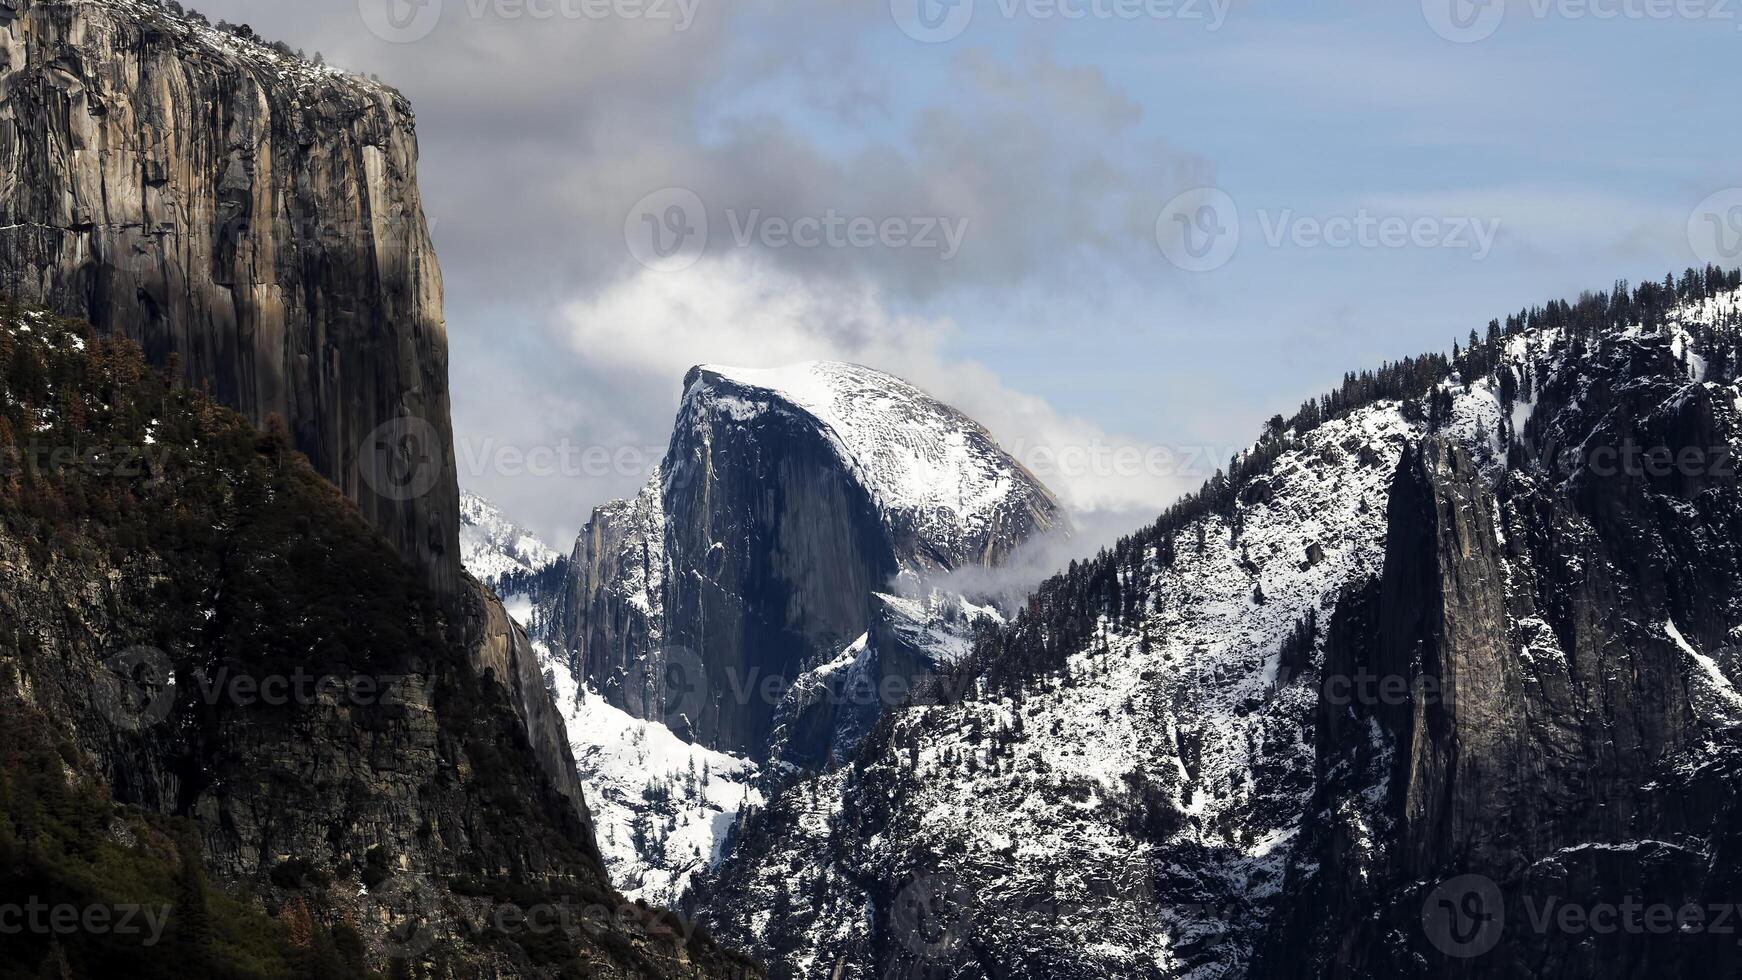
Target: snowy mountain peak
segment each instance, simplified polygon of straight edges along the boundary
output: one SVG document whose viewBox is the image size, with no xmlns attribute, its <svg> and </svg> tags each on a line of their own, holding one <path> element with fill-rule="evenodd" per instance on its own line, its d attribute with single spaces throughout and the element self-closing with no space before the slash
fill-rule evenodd
<svg viewBox="0 0 1742 980">
<path fill-rule="evenodd" d="M 476 493 L 462 491 L 460 502 L 460 538 L 462 562 L 467 572 L 499 594 L 516 620 L 528 626 L 533 611 L 532 607 L 545 577 L 560 579 L 561 571 L 555 568 L 563 557 L 533 533 L 509 519 L 492 503 Z"/>
<path fill-rule="evenodd" d="M 461 538 L 463 563 L 471 574 L 483 581 L 489 582 L 511 572 L 533 573 L 545 570 L 558 561 L 560 554 L 536 535 L 510 520 L 490 501 L 472 492 L 463 491 L 461 495 Z"/>
<path fill-rule="evenodd" d="M 812 361 L 778 368 L 750 369 L 708 364 L 696 367 L 687 374 L 679 425 L 723 417 L 747 423 L 769 412 L 783 412 L 812 422 L 844 466 L 867 491 L 887 527 L 935 545 L 945 565 L 986 562 L 985 540 L 1013 523 L 1058 527 L 1066 521 L 1053 494 L 972 419 L 897 377 L 859 365 L 830 361 Z"/>
</svg>

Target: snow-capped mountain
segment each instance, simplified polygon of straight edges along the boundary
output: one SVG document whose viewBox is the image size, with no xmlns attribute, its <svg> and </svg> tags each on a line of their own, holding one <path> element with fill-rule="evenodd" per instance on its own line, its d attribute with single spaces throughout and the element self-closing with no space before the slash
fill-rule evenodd
<svg viewBox="0 0 1742 980">
<path fill-rule="evenodd" d="M 1492 328 L 1453 358 L 1431 355 L 1357 377 L 1266 436 L 1232 468 L 1146 530 L 1046 584 L 1008 628 L 985 638 L 931 700 L 890 710 L 849 764 L 797 780 L 750 820 L 735 851 L 691 896 L 710 928 L 766 958 L 774 977 L 888 978 L 1357 976 L 1731 976 L 1739 951 L 1715 937 L 1624 947 L 1616 937 L 1529 926 L 1546 897 L 1669 906 L 1733 901 L 1742 873 L 1742 656 L 1742 494 L 1727 458 L 1742 450 L 1738 276 L 1709 270 L 1669 283 L 1549 305 Z M 1487 921 L 1507 924 L 1489 950 L 1459 944 Z M 1469 881 L 1491 885 L 1470 905 Z"/>
<path fill-rule="evenodd" d="M 746 369 L 704 364 L 690 371 L 678 424 L 706 432 L 722 417 L 750 423 L 772 412 L 797 417 L 822 436 L 839 464 L 867 494 L 896 549 L 902 572 L 916 573 L 995 563 L 1038 529 L 1049 529 L 1059 521 L 1059 507 L 1049 491 L 1002 449 L 979 424 L 899 378 L 854 364 L 818 360 L 775 369 Z"/>
<path fill-rule="evenodd" d="M 595 837 L 612 883 L 627 897 L 666 907 L 676 904 L 696 872 L 712 866 L 721 856 L 728 834 L 743 810 L 762 805 L 764 797 L 756 786 L 759 768 L 750 761 L 684 742 L 662 724 L 634 717 L 578 683 L 566 659 L 555 658 L 547 644 L 535 639 L 531 644 L 563 722 L 593 820 Z M 481 496 L 463 491 L 461 539 L 468 572 L 501 593 L 508 612 L 536 633 L 542 621 L 544 593 L 552 568 L 560 575 L 563 558 Z"/>
<path fill-rule="evenodd" d="M 507 519 L 496 506 L 475 492 L 461 491 L 461 533 L 462 555 L 465 566 L 472 575 L 489 584 L 510 573 L 531 574 L 545 570 L 559 560 L 560 554 L 535 535 Z"/>
<path fill-rule="evenodd" d="M 1050 492 L 971 420 L 897 378 L 856 365 L 816 361 L 774 371 L 701 366 L 689 371 L 670 446 L 658 473 L 637 498 L 599 508 L 577 542 L 561 603 L 553 610 L 550 638 L 588 685 L 634 716 L 664 722 L 684 737 L 722 750 L 763 758 L 768 751 L 781 698 L 745 695 L 760 683 L 786 686 L 803 673 L 835 659 L 870 628 L 878 593 L 924 590 L 925 576 L 964 567 L 998 565 L 1027 539 L 1066 529 L 1066 520 Z M 799 761 L 827 757 L 828 745 L 789 743 Z"/>
<path fill-rule="evenodd" d="M 967 655 L 977 623 L 999 621 L 995 612 L 925 586 L 925 577 L 963 567 L 997 565 L 1026 539 L 1067 528 L 1053 496 L 971 420 L 898 379 L 860 366 L 822 362 L 769 371 L 703 366 L 689 372 L 670 447 L 660 469 L 637 497 L 598 508 L 577 541 L 560 593 L 536 614 L 555 689 L 614 882 L 635 898 L 675 903 L 696 875 L 723 858 L 741 811 L 765 805 L 765 795 L 800 771 L 843 762 L 876 724 L 889 692 L 908 692 Z"/>
<path fill-rule="evenodd" d="M 996 608 L 977 604 L 961 596 L 933 588 L 920 597 L 876 594 L 870 628 L 831 660 L 798 676 L 787 689 L 778 707 L 770 755 L 809 768 L 830 768 L 851 758 L 887 708 L 932 696 L 928 686 L 941 673 L 954 668 L 968 658 L 978 632 L 1001 625 L 1005 619 Z M 823 746 L 827 753 L 820 757 L 805 746 Z"/>
<path fill-rule="evenodd" d="M 1286 870 L 1286 841 L 1312 787 L 1311 693 L 1305 681 L 1279 682 L 1279 651 L 1309 613 L 1327 613 L 1344 581 L 1377 570 L 1384 554 L 1386 489 L 1413 429 L 1394 405 L 1377 406 L 1314 431 L 1276 462 L 1276 471 L 1293 475 L 1246 518 L 1236 546 L 1228 514 L 1207 514 L 1176 532 L 1171 569 L 1157 541 L 1109 562 L 1100 574 L 1043 589 L 1039 602 L 1057 602 L 1053 589 L 1085 592 L 1092 613 L 1057 641 L 1059 664 L 1022 680 L 1012 692 L 993 688 L 959 703 L 908 709 L 852 766 L 797 785 L 760 817 L 705 907 L 739 941 L 767 956 L 777 977 L 828 975 L 840 960 L 855 968 L 848 976 L 883 976 L 886 961 L 927 962 L 934 951 L 922 932 L 913 951 L 880 916 L 904 900 L 935 904 L 962 888 L 995 911 L 1001 955 L 1041 976 L 1126 977 L 1186 975 L 1193 950 L 1214 960 L 1230 959 L 1227 906 L 1250 893 L 1279 890 Z M 1149 868 L 1169 863 L 1188 894 L 1157 895 Z M 1114 592 L 1141 594 L 1141 610 L 1095 608 Z"/>
<path fill-rule="evenodd" d="M 560 581 L 562 556 L 536 535 L 510 520 L 492 503 L 476 493 L 462 490 L 460 501 L 460 541 L 463 564 L 467 572 L 498 594 L 510 614 L 523 625 L 531 626 L 537 604 L 549 590 L 549 583 Z"/>
</svg>

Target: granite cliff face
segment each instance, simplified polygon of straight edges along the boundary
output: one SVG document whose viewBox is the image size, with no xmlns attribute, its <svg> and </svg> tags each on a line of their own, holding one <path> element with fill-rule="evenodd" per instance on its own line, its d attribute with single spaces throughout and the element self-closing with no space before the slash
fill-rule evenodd
<svg viewBox="0 0 1742 980">
<path fill-rule="evenodd" d="M 1742 622 L 1742 501 L 1732 460 L 1742 442 L 1735 380 L 1690 357 L 1691 345 L 1667 332 L 1601 337 L 1578 364 L 1544 370 L 1519 455 L 1536 461 L 1487 480 L 1458 446 L 1433 441 L 1403 460 L 1392 497 L 1391 532 L 1383 574 L 1347 597 L 1326 655 L 1342 669 L 1397 677 L 1425 695 L 1397 705 L 1324 705 L 1320 731 L 1321 785 L 1291 880 L 1291 917 L 1260 968 L 1271 976 L 1294 976 L 1304 950 L 1325 974 L 1353 976 L 1732 976 L 1742 963 L 1733 935 L 1705 930 L 1736 897 L 1736 823 L 1742 801 L 1742 700 L 1735 652 Z M 1619 911 L 1613 927 L 1566 925 L 1555 903 Z M 1656 919 L 1655 910 L 1672 909 L 1673 928 Z M 1699 909 L 1699 924 L 1675 918 Z"/>
<path fill-rule="evenodd" d="M 690 371 L 671 443 L 659 473 L 636 499 L 599 508 L 577 542 L 551 637 L 582 679 L 613 704 L 712 748 L 764 758 L 778 723 L 781 699 L 761 693 L 789 686 L 803 672 L 835 659 L 871 627 L 877 595 L 902 583 L 919 589 L 926 576 L 963 567 L 997 565 L 1026 540 L 1066 525 L 1053 496 L 972 421 L 896 378 L 858 366 L 823 362 L 767 372 L 706 366 Z M 813 765 L 829 755 L 829 744 L 788 739 L 783 749 L 790 761 Z"/>
<path fill-rule="evenodd" d="M 416 186 L 417 143 L 412 109 L 384 85 L 307 62 L 135 0 L 12 0 L 0 8 L 0 290 L 136 340 L 155 364 L 178 363 L 185 377 L 260 426 L 275 415 L 285 422 L 297 446 L 441 592 L 459 592 L 458 504 L 449 410 L 441 278 Z"/>
<path fill-rule="evenodd" d="M 450 976 L 736 976 L 752 970 L 670 917 L 622 900 L 605 876 L 562 716 L 551 699 L 538 653 L 495 596 L 462 573 L 440 277 L 416 190 L 416 132 L 410 108 L 391 88 L 304 61 L 281 47 L 139 0 L 0 3 L 0 293 L 47 306 L 96 329 L 6 307 L 7 419 L 0 421 L 0 486 L 7 500 L 0 555 L 8 637 L 0 654 L 0 697 L 98 793 L 152 819 L 191 821 L 190 860 L 239 900 L 264 910 L 291 948 L 322 928 L 365 944 L 345 950 L 346 968 Z M 145 377 L 138 354 L 243 415 L 236 419 L 186 392 L 156 391 L 166 416 L 116 402 Z M 69 446 L 153 461 L 150 467 L 65 474 L 46 461 Z M 535 907 L 559 915 L 559 929 L 502 928 L 498 912 Z M 127 384 L 78 392 L 78 382 L 120 370 Z M 14 412 L 47 404 L 64 418 Z"/>
<path fill-rule="evenodd" d="M 280 435 L 259 433 L 243 418 L 145 368 L 135 348 L 47 315 L 0 316 L 0 622 L 0 703 L 8 723 L 21 718 L 75 771 L 98 776 L 118 821 L 133 813 L 187 822 L 192 859 L 229 898 L 265 915 L 292 957 L 317 926 L 354 936 L 338 978 L 398 972 L 421 976 L 697 978 L 756 974 L 677 919 L 624 900 L 607 881 L 566 738 L 526 635 L 479 594 L 437 594 Z M 232 955 L 180 909 L 173 957 L 220 964 Z M 39 840 L 41 819 L 0 794 L 0 843 Z M 56 953 L 41 949 L 20 954 L 31 971 Z M 0 948 L 0 966 L 20 967 L 11 944 Z M 216 976 L 282 976 L 214 967 Z M 35 768 L 31 780 L 54 780 L 61 770 Z M 76 961 L 90 952 L 83 942 L 66 941 Z"/>
</svg>

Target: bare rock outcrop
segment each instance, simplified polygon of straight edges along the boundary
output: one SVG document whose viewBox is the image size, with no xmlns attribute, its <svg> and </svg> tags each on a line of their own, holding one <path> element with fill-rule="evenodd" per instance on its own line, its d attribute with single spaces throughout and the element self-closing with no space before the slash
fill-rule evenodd
<svg viewBox="0 0 1742 980">
<path fill-rule="evenodd" d="M 185 377 L 260 425 L 281 418 L 301 450 L 441 592 L 452 594 L 461 586 L 441 277 L 418 193 L 416 128 L 409 104 L 389 87 L 290 56 L 247 37 L 216 29 L 137 0 L 11 0 L 0 6 L 0 290 L 135 339 L 155 363 L 177 362 Z"/>
</svg>

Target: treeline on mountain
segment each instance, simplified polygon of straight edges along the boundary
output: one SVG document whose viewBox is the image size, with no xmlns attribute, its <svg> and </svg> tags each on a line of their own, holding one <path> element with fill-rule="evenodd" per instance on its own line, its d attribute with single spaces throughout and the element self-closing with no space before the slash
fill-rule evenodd
<svg viewBox="0 0 1742 980">
<path fill-rule="evenodd" d="M 291 57 L 317 65 L 325 65 L 324 55 L 317 51 L 311 59 L 300 49 L 293 49 L 282 41 L 267 42 L 248 24 L 233 24 L 222 18 L 215 23 L 199 11 L 190 7 L 185 7 L 177 0 L 147 0 L 169 13 L 194 23 L 207 26 L 241 39 L 264 45 L 284 57 Z"/>
<path fill-rule="evenodd" d="M 560 555 L 556 561 L 542 569 L 514 569 L 497 576 L 493 583 L 500 595 L 512 595 L 525 594 L 537 599 L 553 594 L 562 586 L 567 574 L 568 558 Z"/>
<path fill-rule="evenodd" d="M 391 557 L 378 533 L 293 449 L 282 422 L 272 419 L 264 433 L 205 395 L 170 380 L 179 372 L 150 369 L 130 339 L 99 337 L 86 325 L 0 304 L 0 365 L 4 398 L 0 400 L 0 527 L 28 544 L 33 560 L 46 567 L 52 555 L 87 564 L 102 551 L 120 559 L 148 553 L 165 565 L 155 618 L 169 630 L 155 644 L 172 652 L 193 637 L 212 650 L 249 650 L 253 670 L 334 663 L 354 669 L 441 647 L 443 611 L 407 566 Z M 262 622 L 282 628 L 263 632 Z"/>
<path fill-rule="evenodd" d="M 1533 331 L 1554 331 L 1552 357 L 1565 363 L 1583 363 L 1598 337 L 1637 325 L 1645 336 L 1661 336 L 1675 307 L 1699 303 L 1742 289 L 1742 271 L 1708 266 L 1634 286 L 1619 281 L 1609 291 L 1585 292 L 1576 301 L 1556 300 L 1489 323 L 1484 332 L 1472 331 L 1464 344 L 1454 342 L 1451 354 L 1431 353 L 1347 375 L 1339 389 L 1305 403 L 1292 418 L 1273 417 L 1252 449 L 1237 455 L 1199 490 L 1172 504 L 1154 524 L 1122 539 L 1091 560 L 1073 561 L 1066 571 L 1043 583 L 1011 624 L 983 633 L 971 654 L 946 677 L 939 678 L 925 696 L 944 700 L 959 698 L 983 686 L 1018 694 L 1038 677 L 1068 670 L 1068 657 L 1104 643 L 1102 623 L 1143 632 L 1150 577 L 1172 566 L 1181 549 L 1240 548 L 1240 510 L 1236 505 L 1281 455 L 1300 446 L 1306 433 L 1380 401 L 1401 401 L 1405 415 L 1434 432 L 1449 421 L 1451 394 L 1443 385 L 1491 379 L 1503 402 L 1509 427 L 1512 401 L 1528 399 L 1544 381 L 1542 364 L 1526 364 L 1518 371 L 1502 357 L 1508 339 Z M 1711 324 L 1682 324 L 1692 338 L 1683 363 L 1695 355 L 1704 361 L 1708 377 L 1733 378 L 1742 372 L 1742 320 L 1734 308 Z M 1230 529 L 1228 538 L 1208 542 L 1206 517 L 1223 517 Z M 1516 453 L 1518 433 L 1502 432 Z M 1254 601 L 1263 602 L 1262 588 L 1255 587 Z"/>
</svg>

